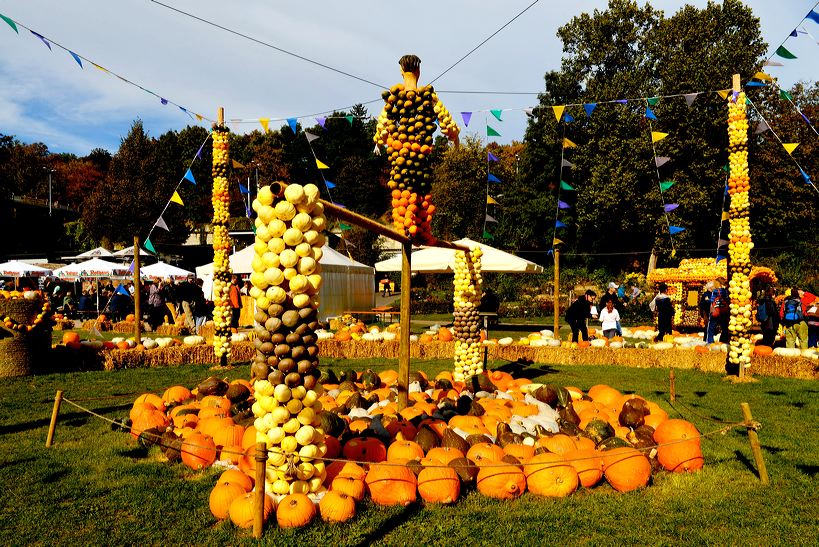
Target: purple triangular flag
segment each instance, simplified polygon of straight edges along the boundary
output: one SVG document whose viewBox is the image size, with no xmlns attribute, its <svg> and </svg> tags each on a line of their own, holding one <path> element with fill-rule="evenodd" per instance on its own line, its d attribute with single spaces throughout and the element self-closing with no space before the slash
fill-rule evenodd
<svg viewBox="0 0 819 547">
<path fill-rule="evenodd" d="M 188 180 L 194 184 L 195 185 L 197 184 L 195 180 L 194 176 L 190 168 L 188 168 L 183 178 Z"/>
<path fill-rule="evenodd" d="M 45 37 L 38 33 L 32 30 L 30 30 L 31 33 L 38 38 L 47 46 L 49 50 L 52 50 L 51 45 L 47 39 Z"/>
<path fill-rule="evenodd" d="M 560 200 L 558 200 L 558 208 L 561 209 L 568 209 L 572 207 L 567 203 Z"/>
<path fill-rule="evenodd" d="M 667 213 L 671 212 L 678 208 L 679 204 L 672 203 L 670 204 L 665 204 L 664 207 L 664 212 Z"/>
<path fill-rule="evenodd" d="M 289 118 L 288 117 L 287 122 L 294 134 L 297 133 L 297 119 L 295 118 Z"/>
<path fill-rule="evenodd" d="M 317 117 L 315 118 L 318 124 L 324 129 L 326 129 L 325 125 L 326 121 L 326 118 L 324 117 Z"/>
<path fill-rule="evenodd" d="M 129 273 L 133 273 L 134 272 L 135 264 L 135 260 L 132 260 L 132 261 L 129 266 L 128 271 Z"/>
<path fill-rule="evenodd" d="M 495 156 L 495 155 L 488 151 L 487 153 L 488 155 L 488 161 L 496 162 L 499 161 L 498 157 Z"/>
<path fill-rule="evenodd" d="M 319 138 L 318 136 L 311 133 L 307 131 L 304 131 L 304 134 L 308 141 L 310 143 Z"/>
<path fill-rule="evenodd" d="M 627 104 L 628 102 L 628 100 L 626 99 L 618 99 L 620 100 L 616 100 L 613 102 L 620 104 Z"/>
<path fill-rule="evenodd" d="M 660 167 L 669 161 L 670 161 L 670 157 L 660 156 L 656 157 L 655 158 L 655 163 L 656 167 Z"/>
<path fill-rule="evenodd" d="M 468 127 L 470 120 L 471 120 L 472 112 L 461 112 L 462 118 L 465 126 Z"/>
<path fill-rule="evenodd" d="M 160 97 L 160 101 L 162 105 L 166 105 L 168 104 L 168 100 L 164 98 Z"/>
<path fill-rule="evenodd" d="M 793 29 L 789 35 L 789 37 L 798 37 L 798 33 L 796 29 Z"/>
<path fill-rule="evenodd" d="M 804 121 L 810 126 L 812 126 L 811 122 L 810 121 L 804 113 L 800 112 L 800 114 Z"/>
</svg>

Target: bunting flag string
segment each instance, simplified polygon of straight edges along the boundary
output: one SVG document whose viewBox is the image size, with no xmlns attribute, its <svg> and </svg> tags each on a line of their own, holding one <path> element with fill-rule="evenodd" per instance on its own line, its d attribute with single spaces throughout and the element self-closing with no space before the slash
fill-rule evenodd
<svg viewBox="0 0 819 547">
<path fill-rule="evenodd" d="M 499 179 L 494 175 L 490 173 L 488 175 L 488 182 L 497 183 L 501 183 L 501 180 Z"/>
<path fill-rule="evenodd" d="M 183 177 L 185 179 L 189 181 L 193 184 L 195 185 L 197 184 L 193 174 L 190 168 L 188 168 L 185 173 Z"/>
<path fill-rule="evenodd" d="M 487 200 L 486 203 L 487 205 L 491 204 L 495 205 L 499 205 L 499 204 L 495 199 L 490 196 L 487 196 Z"/>
<path fill-rule="evenodd" d="M 244 169 L 246 166 L 243 164 L 234 159 L 231 159 L 231 164 L 234 169 Z"/>
<path fill-rule="evenodd" d="M 170 200 L 171 202 L 176 203 L 181 206 L 184 206 L 184 204 L 179 193 L 175 190 Z"/>
<path fill-rule="evenodd" d="M 83 61 L 90 64 L 104 73 L 115 76 L 123 82 L 139 89 L 157 98 L 164 104 L 172 104 L 190 117 L 192 111 L 175 102 L 163 98 L 156 93 L 135 82 L 130 80 L 119 74 L 101 66 L 88 58 L 79 54 L 51 38 L 40 33 L 22 23 L 11 18 L 1 13 L 0 18 L 13 30 L 19 35 L 19 31 L 18 27 L 28 30 L 30 34 L 40 40 L 50 51 L 54 51 L 52 47 L 53 45 L 69 54 L 74 61 L 83 69 Z M 214 121 L 199 114 L 195 114 L 198 121 L 205 119 L 210 122 Z"/>
<path fill-rule="evenodd" d="M 330 202 L 339 207 L 346 208 L 345 206 L 334 201 L 332 197 L 331 189 L 336 188 L 336 184 L 327 180 L 324 173 L 329 167 L 318 159 L 313 146 L 313 142 L 320 137 L 307 131 L 303 131 L 312 155 L 316 163 L 317 169 L 327 192 Z M 354 246 L 348 240 L 344 233 L 351 230 L 352 226 L 343 223 L 339 221 L 338 228 L 340 231 L 340 238 L 344 245 L 344 249 L 351 258 L 350 248 Z M 322 118 L 320 124 L 326 131 L 325 122 L 326 118 Z M 317 122 L 320 119 L 316 118 Z M 376 151 L 378 147 L 376 144 Z"/>
<path fill-rule="evenodd" d="M 486 131 L 487 137 L 493 136 L 500 137 L 501 135 L 500 133 L 493 128 L 487 124 L 486 127 Z"/>
<path fill-rule="evenodd" d="M 470 120 L 471 120 L 472 112 L 461 112 L 462 119 L 465 127 L 468 127 Z"/>
<path fill-rule="evenodd" d="M 489 183 L 501 183 L 502 181 L 496 176 L 490 172 L 490 164 L 499 162 L 499 158 L 492 153 L 491 151 L 487 150 L 486 168 L 487 174 L 487 180 L 486 193 L 487 199 L 485 209 L 485 216 L 483 226 L 483 238 L 489 240 L 494 240 L 494 236 L 487 230 L 487 223 L 497 223 L 497 220 L 490 216 L 488 210 L 490 204 L 498 204 L 491 196 L 490 193 Z M 487 136 L 500 136 L 499 133 L 489 126 L 487 117 L 484 114 L 484 120 L 487 130 Z M 502 123 L 501 115 L 503 110 L 489 110 L 496 120 Z"/>
<path fill-rule="evenodd" d="M 566 148 L 574 148 L 578 146 L 566 137 L 566 132 L 568 121 L 563 118 L 562 131 L 562 144 L 560 154 L 560 167 L 558 170 L 558 180 L 556 200 L 555 223 L 553 232 L 551 253 L 553 257 L 556 245 L 564 243 L 561 239 L 557 238 L 557 230 L 563 228 L 568 228 L 567 224 L 560 220 L 562 210 L 570 209 L 571 205 L 561 199 L 561 191 L 574 191 L 573 187 L 563 180 L 563 167 L 574 167 L 565 157 Z M 559 110 L 555 110 L 556 118 L 563 114 L 562 106 Z M 589 116 L 591 112 L 587 110 Z"/>
<path fill-rule="evenodd" d="M 563 159 L 561 163 L 561 167 L 565 167 L 572 168 L 574 167 L 574 164 L 565 159 Z"/>
<path fill-rule="evenodd" d="M 165 230 L 169 232 L 169 229 L 167 225 L 162 216 L 160 216 L 157 220 L 155 224 L 155 226 Z"/>
<path fill-rule="evenodd" d="M 675 242 L 673 236 L 685 230 L 684 227 L 671 225 L 669 217 L 669 213 L 673 212 L 678 208 L 678 204 L 670 203 L 666 203 L 664 194 L 676 183 L 670 180 L 663 181 L 660 175 L 660 167 L 671 160 L 668 156 L 657 156 L 656 143 L 666 138 L 669 133 L 654 131 L 652 124 L 652 118 L 648 118 L 648 128 L 650 136 L 652 150 L 655 167 L 655 171 L 660 192 L 660 196 L 663 206 L 663 213 L 668 231 L 672 249 L 672 257 L 676 254 Z"/>
<path fill-rule="evenodd" d="M 567 138 L 564 137 L 562 143 L 563 141 L 563 149 L 570 148 L 574 148 L 578 146 L 573 142 Z"/>
</svg>

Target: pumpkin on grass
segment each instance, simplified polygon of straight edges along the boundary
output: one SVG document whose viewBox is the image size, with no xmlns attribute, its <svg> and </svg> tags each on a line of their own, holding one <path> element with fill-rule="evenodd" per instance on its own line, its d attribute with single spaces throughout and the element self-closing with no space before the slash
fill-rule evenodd
<svg viewBox="0 0 819 547">
<path fill-rule="evenodd" d="M 567 452 L 562 455 L 569 464 L 573 466 L 577 473 L 581 485 L 586 488 L 590 488 L 598 483 L 603 478 L 603 454 L 592 447 Z"/>
<path fill-rule="evenodd" d="M 466 455 L 467 458 L 473 461 L 480 466 L 487 463 L 500 462 L 506 454 L 500 446 L 486 442 L 478 443 L 470 447 Z"/>
<path fill-rule="evenodd" d="M 498 499 L 513 499 L 518 497 L 525 491 L 526 485 L 526 479 L 524 474 L 519 467 L 512 465 L 493 465 L 481 467 L 477 477 L 477 485 L 478 491 L 487 496 Z"/>
<path fill-rule="evenodd" d="M 331 490 L 325 493 L 320 502 L 319 506 L 322 519 L 327 522 L 345 522 L 351 519 L 355 516 L 355 499 L 345 493 Z"/>
<path fill-rule="evenodd" d="M 218 483 L 211 492 L 209 499 L 209 507 L 212 514 L 219 520 L 223 520 L 229 518 L 229 510 L 232 503 L 235 499 L 248 493 L 237 483 L 224 483 Z"/>
<path fill-rule="evenodd" d="M 249 492 L 234 499 L 229 508 L 229 516 L 234 525 L 241 528 L 252 528 L 255 518 L 254 504 L 255 492 Z M 265 495 L 263 507 L 263 522 L 267 522 L 270 515 L 275 509 L 275 504 L 274 500 L 271 496 Z"/>
<path fill-rule="evenodd" d="M 276 514 L 278 523 L 280 528 L 289 528 L 302 527 L 310 523 L 316 513 L 316 509 L 311 499 L 305 494 L 296 493 L 285 496 L 279 503 Z"/>
<path fill-rule="evenodd" d="M 199 470 L 212 465 L 216 459 L 216 447 L 211 437 L 198 433 L 193 433 L 183 442 L 181 450 L 181 458 L 184 464 L 194 470 Z"/>
<path fill-rule="evenodd" d="M 448 465 L 452 460 L 465 457 L 465 454 L 458 449 L 453 447 L 436 447 L 429 450 L 427 454 L 427 458 L 438 460 L 443 464 Z"/>
<path fill-rule="evenodd" d="M 448 467 L 426 467 L 420 471 L 418 478 L 418 492 L 423 500 L 430 503 L 444 503 L 442 504 L 454 503 L 458 498 L 460 494 L 460 480 L 455 470 Z"/>
<path fill-rule="evenodd" d="M 338 476 L 332 480 L 330 490 L 345 494 L 357 501 L 362 501 L 366 493 L 366 486 L 364 480 L 359 478 L 355 478 L 351 476 Z"/>
<path fill-rule="evenodd" d="M 351 438 L 343 447 L 343 454 L 344 458 L 355 461 L 376 462 L 381 462 L 387 460 L 387 449 L 381 441 L 372 437 Z"/>
<path fill-rule="evenodd" d="M 416 477 L 410 469 L 403 466 L 383 464 L 372 464 L 366 476 L 365 481 L 372 499 L 376 504 L 388 506 L 397 505 L 409 505 L 417 500 L 416 492 L 417 484 Z"/>
<path fill-rule="evenodd" d="M 668 419 L 659 424 L 655 429 L 653 437 L 658 444 L 670 443 L 682 440 L 692 440 L 699 448 L 700 442 L 700 434 L 694 425 L 685 420 L 679 419 Z"/>
<path fill-rule="evenodd" d="M 621 447 L 605 451 L 603 455 L 604 475 L 611 486 L 620 492 L 628 492 L 646 486 L 651 476 L 651 464 L 646 456 L 635 448 Z"/>
<path fill-rule="evenodd" d="M 424 450 L 415 442 L 408 440 L 397 440 L 390 444 L 387 451 L 387 461 L 393 461 L 402 459 L 407 460 L 424 459 Z"/>
<path fill-rule="evenodd" d="M 523 467 L 528 490 L 537 495 L 553 497 L 564 497 L 574 492 L 578 488 L 579 480 L 577 470 L 559 454 L 547 453 L 542 453 L 532 457 Z"/>
<path fill-rule="evenodd" d="M 231 483 L 241 486 L 245 492 L 249 492 L 252 490 L 254 481 L 252 477 L 236 469 L 228 469 L 222 473 L 217 481 L 217 484 Z"/>
</svg>

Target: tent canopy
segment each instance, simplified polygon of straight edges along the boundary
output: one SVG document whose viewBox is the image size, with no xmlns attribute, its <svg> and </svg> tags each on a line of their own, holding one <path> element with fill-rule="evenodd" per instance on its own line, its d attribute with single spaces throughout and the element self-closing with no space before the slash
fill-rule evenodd
<svg viewBox="0 0 819 547">
<path fill-rule="evenodd" d="M 5 263 L 0 264 L 0 276 L 11 277 L 35 277 L 51 275 L 52 271 L 50 269 L 18 261 L 10 261 Z"/>
<path fill-rule="evenodd" d="M 121 264 L 109 262 L 98 258 L 93 259 L 75 264 L 64 266 L 53 271 L 53 274 L 61 278 L 97 278 L 120 277 L 127 276 L 129 272 L 128 267 Z"/>
<path fill-rule="evenodd" d="M 464 238 L 453 242 L 470 248 L 480 247 L 484 253 L 481 259 L 482 265 L 481 272 L 537 273 L 543 273 L 543 267 L 535 263 L 482 243 L 476 242 L 468 238 Z M 411 271 L 425 273 L 452 273 L 455 260 L 455 250 L 435 247 L 424 247 L 411 254 Z M 382 272 L 401 271 L 402 265 L 401 255 L 397 255 L 389 259 L 375 263 L 376 270 Z"/>
<path fill-rule="evenodd" d="M 110 257 L 114 254 L 103 247 L 97 247 L 97 248 L 81 253 L 75 256 L 61 257 L 65 260 L 84 260 L 96 257 Z"/>
<path fill-rule="evenodd" d="M 167 278 L 178 279 L 183 279 L 193 275 L 194 273 L 160 261 L 156 263 L 140 269 L 140 275 L 144 278 L 159 278 L 163 279 Z"/>
<path fill-rule="evenodd" d="M 118 251 L 113 252 L 111 256 L 124 257 L 134 257 L 134 251 L 133 246 L 129 247 L 126 247 Z M 152 256 L 148 252 L 141 248 L 140 247 L 139 252 L 139 256 Z"/>
</svg>

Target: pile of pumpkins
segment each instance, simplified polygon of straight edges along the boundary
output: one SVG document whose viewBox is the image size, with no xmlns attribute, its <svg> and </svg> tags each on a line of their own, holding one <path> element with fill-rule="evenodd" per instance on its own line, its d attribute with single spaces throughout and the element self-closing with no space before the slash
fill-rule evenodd
<svg viewBox="0 0 819 547">
<path fill-rule="evenodd" d="M 231 274 L 229 256 L 232 251 L 231 239 L 228 232 L 230 190 L 227 174 L 229 163 L 229 130 L 224 125 L 214 125 L 212 133 L 212 175 L 213 179 L 212 196 L 213 215 L 212 220 L 212 235 L 214 255 L 213 272 L 213 300 L 214 304 L 213 317 L 215 331 L 213 340 L 214 350 L 217 360 L 223 357 L 230 359 L 231 311 L 229 297 Z"/>
<path fill-rule="evenodd" d="M 326 390 L 315 389 L 321 406 L 313 433 L 325 435 L 323 456 L 303 457 L 298 464 L 309 464 L 314 477 L 321 477 L 321 487 L 311 493 L 293 485 L 287 493 L 275 494 L 275 476 L 267 466 L 264 511 L 265 520 L 275 513 L 279 527 L 306 526 L 318 513 L 325 521 L 342 522 L 355 517 L 356 503 L 368 496 L 377 505 L 407 505 L 422 500 L 427 503 L 455 503 L 467 489 L 497 499 L 515 499 L 527 491 L 537 496 L 560 497 L 606 482 L 621 493 L 648 486 L 653 474 L 663 469 L 674 472 L 698 471 L 704 464 L 697 427 L 685 420 L 671 419 L 659 405 L 633 394 L 625 395 L 608 385 L 595 385 L 585 393 L 576 387 L 535 384 L 500 371 L 485 372 L 458 383 L 447 371 L 430 380 L 421 372 L 412 373 L 409 406 L 399 411 L 396 402 L 397 372 L 349 371 L 337 374 L 329 370 L 323 374 Z M 160 396 L 147 393 L 136 400 L 130 413 L 130 434 L 142 444 L 158 443 L 169 460 L 178 460 L 193 469 L 203 469 L 218 461 L 229 469 L 223 472 L 209 497 L 210 510 L 217 519 L 229 519 L 239 527 L 252 527 L 256 443 L 265 436 L 258 431 L 253 406 L 266 404 L 250 383 L 242 380 L 228 383 L 211 377 L 192 391 L 176 385 Z"/>
</svg>

